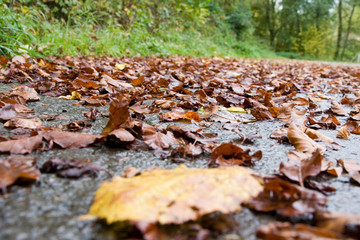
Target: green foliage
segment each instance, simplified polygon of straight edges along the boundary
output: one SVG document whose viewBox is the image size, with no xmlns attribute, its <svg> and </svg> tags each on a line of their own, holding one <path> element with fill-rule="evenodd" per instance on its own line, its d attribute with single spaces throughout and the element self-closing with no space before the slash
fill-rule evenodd
<svg viewBox="0 0 360 240">
<path fill-rule="evenodd" d="M 27 45 L 32 41 L 32 36 L 24 29 L 22 25 L 17 19 L 17 15 L 10 9 L 7 6 L 0 2 L 0 55 L 9 56 L 17 54 L 20 54 L 22 50 L 25 50 L 30 47 Z"/>
<path fill-rule="evenodd" d="M 10 56 L 26 52 L 32 55 L 38 54 L 51 55 L 109 55 L 113 56 L 132 55 L 173 55 L 251 57 L 277 57 L 273 51 L 278 52 L 278 56 L 293 58 L 316 58 L 329 59 L 335 45 L 335 36 L 334 32 L 337 22 L 336 14 L 337 8 L 334 0 L 141 0 L 3 0 L 0 4 L 0 54 Z M 350 34 L 342 34 L 349 37 L 347 41 L 343 40 L 344 59 L 349 60 L 360 51 L 359 30 L 355 27 L 360 21 L 359 6 L 354 12 L 353 25 L 349 27 Z M 343 15 L 346 20 L 353 4 L 360 4 L 358 0 L 344 0 Z"/>
<path fill-rule="evenodd" d="M 329 45 L 329 41 L 327 38 L 328 33 L 327 35 L 325 32 L 321 32 L 315 27 L 317 26 L 311 26 L 313 27 L 309 27 L 305 32 L 301 30 L 296 38 L 294 37 L 292 38 L 292 42 L 293 50 L 298 53 L 299 53 L 303 56 L 309 56 L 315 58 L 326 57 L 327 49 L 325 48 Z"/>
<path fill-rule="evenodd" d="M 264 55 L 271 55 L 270 51 L 258 47 L 256 43 L 250 44 L 249 42 L 253 41 L 250 5 L 246 0 L 217 1 L 211 0 L 113 0 L 109 1 L 101 0 L 96 1 L 84 0 L 11 0 L 4 5 L 11 14 L 7 14 L 16 20 L 17 26 L 21 26 L 21 32 L 30 38 L 19 43 L 16 47 L 12 46 L 8 55 L 19 54 L 15 50 L 21 45 L 31 43 L 32 48 L 45 55 L 106 55 L 117 56 L 138 54 L 148 56 L 154 54 L 164 56 L 173 54 L 196 56 L 205 56 L 260 57 Z"/>
</svg>

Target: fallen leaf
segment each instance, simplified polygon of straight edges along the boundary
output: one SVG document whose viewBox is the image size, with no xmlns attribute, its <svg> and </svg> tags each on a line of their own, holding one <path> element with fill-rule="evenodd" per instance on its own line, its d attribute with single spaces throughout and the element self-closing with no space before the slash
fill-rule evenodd
<svg viewBox="0 0 360 240">
<path fill-rule="evenodd" d="M 107 139 L 107 141 L 112 141 L 111 139 L 115 137 L 117 139 L 121 142 L 132 142 L 136 139 L 135 138 L 130 132 L 123 128 L 119 128 L 119 129 L 114 130 L 108 134 Z"/>
<path fill-rule="evenodd" d="M 134 167 L 130 167 L 126 169 L 125 169 L 123 173 L 122 172 L 122 177 L 127 178 L 129 178 L 137 176 L 141 174 L 141 171 L 138 169 Z"/>
<path fill-rule="evenodd" d="M 296 149 L 298 151 L 306 153 L 311 153 L 315 151 L 316 149 L 320 149 L 320 152 L 323 153 L 327 150 L 313 140 L 296 126 L 294 123 L 291 123 L 288 129 L 288 131 L 287 135 L 290 142 Z"/>
<path fill-rule="evenodd" d="M 131 178 L 114 177 L 111 181 L 102 183 L 102 184 L 96 193 L 94 201 L 90 209 L 89 214 L 105 219 L 108 224 L 119 221 L 141 222 L 167 224 L 173 223 L 180 224 L 190 220 L 194 220 L 203 215 L 218 211 L 222 213 L 228 213 L 241 209 L 240 204 L 248 201 L 262 190 L 262 186 L 256 178 L 252 176 L 250 170 L 240 167 L 228 167 L 212 169 L 190 169 L 183 167 L 179 167 L 175 169 L 168 169 L 154 170 L 150 172 L 145 172 L 138 176 Z"/>
<path fill-rule="evenodd" d="M 306 127 L 302 125 L 301 125 L 297 127 L 301 130 L 312 139 L 320 139 L 325 142 L 331 143 L 335 143 L 336 142 L 332 139 L 328 137 L 316 130 L 309 128 Z"/>
<path fill-rule="evenodd" d="M 278 214 L 282 216 L 292 216 L 303 215 L 313 213 L 318 209 L 326 204 L 327 200 L 323 195 L 315 191 L 310 190 L 296 185 L 289 182 L 273 176 L 269 176 L 264 178 L 263 177 L 264 185 L 264 191 L 257 197 L 253 199 L 248 203 L 248 207 L 257 211 L 267 212 L 274 211 Z"/>
<path fill-rule="evenodd" d="M 255 152 L 253 155 L 250 155 L 250 150 L 244 150 L 236 145 L 230 142 L 231 143 L 224 143 L 217 147 L 212 151 L 210 165 L 213 166 L 227 166 L 238 165 L 251 166 L 255 163 L 253 162 L 260 160 L 262 157 L 262 152 L 260 151 Z"/>
<path fill-rule="evenodd" d="M 337 138 L 346 139 L 348 139 L 350 135 L 350 131 L 348 130 L 347 126 L 342 126 L 344 127 L 341 127 L 336 135 Z"/>
<path fill-rule="evenodd" d="M 104 137 L 100 135 L 94 135 L 86 133 L 67 132 L 63 131 L 58 131 L 54 130 L 56 131 L 51 131 L 44 133 L 44 137 L 48 142 L 52 142 L 64 149 L 73 149 L 86 147 L 102 139 Z"/>
<path fill-rule="evenodd" d="M 4 160 L 0 160 L 0 188 L 3 194 L 6 194 L 6 187 L 7 187 L 13 184 L 17 181 L 35 181 L 39 180 L 40 176 L 40 171 L 34 166 L 35 160 L 33 157 L 20 157 L 9 157 Z"/>
<path fill-rule="evenodd" d="M 256 235 L 259 239 L 268 240 L 302 240 L 319 239 L 324 240 L 329 239 L 339 239 L 340 236 L 329 232 L 324 229 L 318 228 L 303 224 L 297 224 L 293 225 L 288 222 L 274 222 L 260 227 L 257 231 Z"/>
<path fill-rule="evenodd" d="M 22 128 L 33 129 L 40 128 L 42 125 L 42 123 L 40 119 L 36 118 L 32 119 L 18 118 L 14 118 L 4 123 L 3 127 L 14 128 Z"/>
<path fill-rule="evenodd" d="M 20 96 L 24 98 L 26 102 L 27 101 L 39 101 L 40 99 L 39 95 L 38 94 L 34 88 L 30 88 L 26 86 L 16 86 L 11 92 L 11 94 Z"/>
<path fill-rule="evenodd" d="M 360 233 L 360 215 L 356 214 L 343 213 L 339 212 L 330 212 L 318 211 L 315 215 L 315 221 L 317 226 L 322 229 L 330 233 L 341 235 L 355 239 L 359 239 Z"/>
<path fill-rule="evenodd" d="M 32 113 L 33 111 L 30 109 L 22 105 L 18 104 L 7 104 L 0 108 L 0 119 L 3 120 L 10 120 L 14 118 L 23 118 L 28 116 L 28 113 Z"/>
<path fill-rule="evenodd" d="M 230 112 L 237 113 L 248 114 L 251 112 L 249 111 L 239 107 L 232 107 L 225 109 Z M 221 110 L 220 108 L 219 110 Z"/>
<path fill-rule="evenodd" d="M 333 166 L 335 165 L 331 162 L 329 162 L 328 169 L 326 171 L 330 174 L 335 176 L 338 177 L 342 174 L 343 170 L 344 169 L 340 166 Z"/>
<path fill-rule="evenodd" d="M 112 131 L 121 127 L 126 127 L 130 124 L 131 118 L 129 110 L 129 102 L 127 98 L 123 96 L 113 99 L 110 103 L 109 109 L 110 117 L 108 122 L 102 133 L 102 135 L 106 135 Z"/>
<path fill-rule="evenodd" d="M 100 171 L 107 171 L 97 164 L 90 162 L 86 162 L 81 160 L 73 159 L 63 159 L 55 158 L 45 162 L 42 167 L 41 170 L 42 173 L 56 173 L 58 177 L 69 178 L 73 178 L 75 179 L 85 177 L 96 177 Z"/>
<path fill-rule="evenodd" d="M 349 173 L 350 177 L 358 183 L 360 184 L 360 164 L 356 161 L 345 161 L 342 159 L 341 159 L 337 161 L 343 166 L 345 170 Z"/>
<path fill-rule="evenodd" d="M 288 161 L 280 163 L 280 172 L 284 174 L 288 178 L 294 181 L 299 182 L 302 187 L 305 179 L 309 176 L 314 176 L 318 175 L 321 171 L 323 157 L 318 148 L 313 153 L 309 154 L 305 154 L 301 152 L 294 151 L 290 151 L 288 155 Z"/>
<path fill-rule="evenodd" d="M 125 69 L 125 68 L 131 66 L 128 64 L 122 63 L 118 63 L 116 64 L 115 65 L 116 69 L 121 71 Z"/>
<path fill-rule="evenodd" d="M 275 131 L 270 134 L 270 138 L 278 140 L 278 142 L 282 143 L 287 142 L 289 142 L 289 140 L 287 136 L 288 129 L 284 128 L 279 128 L 281 129 L 276 129 Z"/>
<path fill-rule="evenodd" d="M 41 135 L 37 135 L 35 136 L 29 137 L 16 140 L 11 140 L 0 142 L 0 152 L 8 152 L 12 154 L 23 154 L 30 153 L 34 150 L 38 148 L 42 143 L 43 136 Z"/>
<path fill-rule="evenodd" d="M 160 132 L 156 132 L 152 134 L 147 134 L 143 136 L 144 141 L 146 145 L 147 145 L 152 149 L 156 150 L 165 149 L 170 147 L 173 145 L 179 144 L 179 142 L 177 141 L 172 133 L 173 132 L 167 132 L 167 134 L 165 134 Z"/>
<path fill-rule="evenodd" d="M 92 109 L 88 112 L 86 112 L 85 111 L 84 116 L 87 118 L 93 121 L 95 121 L 97 117 L 97 116 L 102 115 L 101 112 L 100 112 L 95 108 L 90 108 Z"/>
<path fill-rule="evenodd" d="M 336 101 L 332 101 L 331 104 L 331 112 L 332 112 L 337 115 L 342 116 L 346 116 L 348 114 L 344 108 L 338 103 Z"/>
</svg>

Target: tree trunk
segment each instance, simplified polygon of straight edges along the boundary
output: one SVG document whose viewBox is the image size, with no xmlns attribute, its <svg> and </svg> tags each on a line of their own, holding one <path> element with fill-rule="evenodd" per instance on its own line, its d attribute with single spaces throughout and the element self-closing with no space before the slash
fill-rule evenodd
<svg viewBox="0 0 360 240">
<path fill-rule="evenodd" d="M 276 8 L 275 10 L 276 4 L 276 0 L 266 0 L 266 11 L 265 15 L 266 15 L 267 26 L 269 33 L 269 37 L 270 45 L 274 50 L 275 43 L 275 39 L 278 32 L 279 28 L 276 27 L 276 17 L 277 19 L 276 12 Z"/>
<path fill-rule="evenodd" d="M 354 4 L 353 3 L 350 15 L 348 20 L 348 24 L 346 33 L 343 47 L 341 56 L 341 60 L 343 60 L 345 51 L 346 49 L 349 36 L 350 32 L 352 19 L 353 15 L 356 5 Z"/>
<path fill-rule="evenodd" d="M 337 41 L 336 48 L 334 56 L 335 61 L 338 57 L 339 51 L 341 46 L 342 32 L 342 0 L 339 0 L 338 11 L 338 28 Z"/>
</svg>

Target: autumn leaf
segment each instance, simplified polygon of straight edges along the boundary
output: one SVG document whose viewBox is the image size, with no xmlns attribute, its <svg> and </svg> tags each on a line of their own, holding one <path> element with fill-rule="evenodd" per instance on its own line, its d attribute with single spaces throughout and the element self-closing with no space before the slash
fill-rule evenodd
<svg viewBox="0 0 360 240">
<path fill-rule="evenodd" d="M 54 130 L 56 131 L 51 131 L 44 133 L 44 137 L 47 141 L 51 143 L 52 142 L 56 144 L 60 147 L 66 149 L 73 149 L 86 147 L 102 139 L 104 137 L 100 135 L 94 135 L 86 133 L 80 133 L 70 132 L 60 131 Z"/>
<path fill-rule="evenodd" d="M 0 119 L 3 120 L 10 120 L 14 118 L 21 118 L 28 117 L 30 112 L 31 113 L 34 111 L 22 105 L 18 104 L 7 104 L 0 108 Z"/>
<path fill-rule="evenodd" d="M 306 127 L 302 125 L 301 125 L 297 127 L 301 130 L 312 139 L 320 139 L 325 142 L 331 143 L 335 143 L 336 144 L 334 140 L 328 137 L 316 130 L 309 128 Z"/>
<path fill-rule="evenodd" d="M 340 236 L 319 228 L 303 224 L 297 224 L 293 225 L 288 222 L 275 222 L 262 226 L 258 229 L 256 234 L 259 239 L 268 240 L 273 240 L 277 239 L 282 240 L 299 240 L 320 239 L 324 240 L 329 239 L 339 239 Z"/>
<path fill-rule="evenodd" d="M 85 111 L 84 116 L 87 118 L 93 121 L 95 121 L 97 117 L 97 116 L 102 115 L 101 112 L 100 112 L 95 108 L 90 108 L 92 109 L 88 112 L 86 112 Z"/>
<path fill-rule="evenodd" d="M 153 134 L 148 134 L 143 136 L 144 141 L 146 145 L 147 145 L 152 149 L 156 150 L 165 149 L 177 144 L 179 144 L 179 143 L 175 138 L 171 132 L 167 132 L 166 134 L 160 132 L 156 132 Z"/>
<path fill-rule="evenodd" d="M 280 172 L 290 179 L 294 181 L 299 182 L 302 187 L 303 183 L 306 177 L 310 176 L 314 176 L 318 175 L 321 171 L 321 169 L 323 158 L 321 154 L 319 149 L 317 149 L 311 154 L 306 154 L 299 152 L 294 151 L 290 151 L 288 156 L 289 160 L 286 162 L 282 162 L 280 166 Z"/>
<path fill-rule="evenodd" d="M 12 154 L 23 154 L 30 153 L 34 150 L 38 148 L 42 143 L 43 136 L 41 135 L 35 135 L 37 136 L 28 137 L 16 140 L 11 140 L 0 142 L 0 152 L 4 152 L 2 153 L 8 152 Z"/>
<path fill-rule="evenodd" d="M 346 139 L 348 139 L 350 135 L 350 131 L 348 130 L 347 126 L 342 126 L 344 127 L 341 127 L 336 135 L 337 138 Z"/>
<path fill-rule="evenodd" d="M 135 138 L 130 132 L 123 128 L 119 128 L 119 129 L 114 130 L 107 135 L 107 141 L 113 142 L 115 141 L 111 139 L 117 138 L 120 142 L 132 142 L 136 139 Z"/>
<path fill-rule="evenodd" d="M 42 173 L 56 173 L 58 177 L 69 178 L 73 178 L 92 177 L 96 177 L 100 171 L 107 171 L 97 164 L 76 159 L 63 159 L 55 158 L 45 162 L 42 167 L 41 170 Z"/>
<path fill-rule="evenodd" d="M 329 162 L 328 167 L 328 169 L 326 171 L 330 174 L 335 176 L 338 177 L 342 174 L 343 170 L 344 169 L 340 166 L 333 166 L 335 165 L 331 162 Z"/>
<path fill-rule="evenodd" d="M 32 119 L 18 118 L 14 118 L 4 123 L 4 127 L 11 128 L 24 128 L 33 129 L 40 128 L 42 125 L 42 123 L 40 119 L 36 118 Z"/>
<path fill-rule="evenodd" d="M 39 101 L 40 99 L 40 98 L 38 94 L 34 88 L 30 88 L 26 86 L 18 86 L 13 89 L 12 88 L 11 94 L 23 97 L 25 100 L 26 101 Z"/>
<path fill-rule="evenodd" d="M 252 172 L 247 169 L 239 167 L 228 167 L 213 169 L 190 169 L 183 167 L 179 167 L 175 169 L 161 169 L 143 173 L 139 176 L 129 178 L 115 177 L 111 181 L 102 183 L 102 184 L 96 193 L 94 201 L 90 209 L 89 214 L 93 215 L 106 220 L 108 224 L 119 221 L 142 222 L 168 224 L 173 223 L 180 224 L 190 220 L 194 220 L 203 215 L 217 211 L 224 213 L 229 213 L 240 209 L 240 204 L 248 201 L 262 190 L 262 186 L 256 178 L 252 176 Z"/>
<path fill-rule="evenodd" d="M 313 213 L 318 209 L 326 204 L 327 200 L 323 195 L 317 192 L 304 188 L 283 180 L 277 177 L 271 176 L 263 178 L 264 182 L 264 191 L 257 197 L 251 200 L 247 205 L 252 209 L 259 211 L 268 212 L 273 211 L 282 216 L 295 216 L 308 214 Z"/>
<path fill-rule="evenodd" d="M 316 149 L 320 149 L 320 153 L 324 153 L 326 149 L 317 143 L 308 136 L 295 125 L 296 124 L 291 123 L 288 129 L 288 131 L 287 135 L 290 142 L 296 149 L 298 151 L 306 153 L 311 153 L 315 151 Z"/>
<path fill-rule="evenodd" d="M 350 238 L 354 239 L 358 239 L 360 235 L 360 215 L 356 214 L 343 213 L 339 212 L 334 212 L 318 211 L 315 215 L 316 226 L 328 232 L 339 235 L 343 235 Z"/>
<path fill-rule="evenodd" d="M 284 128 L 279 128 L 281 129 L 277 129 L 270 134 L 270 138 L 278 140 L 278 142 L 283 143 L 283 142 L 287 142 L 289 141 L 287 135 L 288 129 Z"/>
<path fill-rule="evenodd" d="M 360 163 L 356 161 L 351 160 L 347 161 L 340 159 L 338 161 L 349 174 L 352 179 L 356 181 L 356 182 L 360 184 Z"/>
<path fill-rule="evenodd" d="M 110 117 L 108 122 L 102 133 L 102 135 L 106 135 L 112 131 L 118 128 L 122 127 L 126 127 L 130 124 L 131 118 L 129 110 L 129 103 L 127 98 L 123 96 L 113 99 L 110 103 L 109 109 Z"/>
<path fill-rule="evenodd" d="M 331 104 L 331 112 L 332 112 L 337 115 L 341 116 L 345 116 L 348 115 L 348 114 L 344 108 L 338 103 L 336 101 L 332 101 Z"/>
<path fill-rule="evenodd" d="M 200 122 L 203 120 L 197 112 L 189 111 L 187 112 L 182 109 L 176 108 L 174 109 L 172 109 L 172 111 L 160 114 L 158 118 L 162 121 L 176 121 L 181 119 L 194 121 L 196 122 Z"/>
<path fill-rule="evenodd" d="M 210 165 L 214 166 L 226 166 L 239 165 L 250 166 L 254 164 L 254 162 L 260 160 L 262 157 L 262 152 L 258 151 L 251 156 L 250 154 L 250 150 L 244 150 L 236 145 L 232 143 L 224 143 L 212 150 Z"/>
<path fill-rule="evenodd" d="M 9 157 L 4 160 L 0 160 L 0 188 L 3 194 L 6 194 L 6 187 L 11 185 L 15 183 L 15 182 L 19 180 L 24 181 L 35 181 L 39 180 L 40 176 L 40 171 L 34 166 L 35 160 L 33 157 Z"/>
</svg>

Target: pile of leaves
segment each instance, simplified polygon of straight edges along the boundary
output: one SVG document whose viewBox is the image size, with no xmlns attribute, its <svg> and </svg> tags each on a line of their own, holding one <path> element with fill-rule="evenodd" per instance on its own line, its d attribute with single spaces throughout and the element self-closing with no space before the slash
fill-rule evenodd
<svg viewBox="0 0 360 240">
<path fill-rule="evenodd" d="M 309 237 L 337 238 L 360 236 L 360 231 L 347 231 L 349 224 L 360 224 L 344 214 L 323 212 L 323 208 L 326 204 L 326 195 L 337 190 L 329 186 L 325 186 L 316 181 L 317 176 L 327 174 L 338 178 L 345 170 L 353 181 L 360 183 L 360 163 L 350 159 L 339 159 L 335 162 L 326 159 L 326 150 L 340 148 L 336 141 L 321 133 L 319 128 L 337 132 L 336 136 L 341 141 L 351 138 L 351 134 L 360 134 L 360 93 L 358 89 L 360 69 L 299 62 L 286 63 L 278 61 L 192 58 L 184 57 L 150 58 L 79 58 L 71 57 L 44 59 L 18 56 L 11 59 L 0 57 L 0 83 L 20 83 L 9 92 L 2 92 L 0 98 L 0 119 L 6 128 L 12 129 L 13 136 L 0 138 L 0 153 L 10 154 L 8 158 L 0 160 L 0 188 L 4 195 L 13 183 L 24 181 L 37 181 L 42 173 L 55 173 L 60 177 L 74 178 L 85 177 L 94 177 L 101 171 L 108 171 L 97 164 L 77 159 L 51 159 L 38 169 L 33 158 L 16 156 L 12 154 L 28 154 L 34 151 L 48 151 L 54 148 L 69 149 L 89 147 L 99 145 L 115 148 L 152 151 L 155 156 L 177 162 L 195 161 L 198 155 L 208 156 L 208 169 L 192 169 L 154 170 L 143 173 L 135 169 L 128 170 L 123 176 L 104 183 L 96 194 L 90 215 L 106 219 L 108 223 L 125 220 L 135 223 L 146 239 L 156 239 L 159 233 L 155 224 L 181 224 L 213 212 L 229 213 L 239 209 L 242 203 L 255 211 L 275 213 L 286 218 L 313 214 L 317 216 L 317 226 L 295 225 L 286 222 L 270 224 L 259 229 L 258 236 L 264 239 L 282 238 L 287 239 L 305 239 Z M 282 121 L 284 126 L 272 133 L 269 138 L 275 139 L 281 144 L 292 144 L 294 148 L 282 162 L 276 174 L 262 176 L 246 170 L 262 159 L 262 151 L 251 152 L 246 146 L 247 142 L 262 141 L 255 136 L 245 136 L 241 131 L 242 124 L 255 124 L 259 121 Z M 27 102 L 41 100 L 39 95 L 59 98 L 64 101 L 73 100 L 75 105 L 85 105 L 92 108 L 83 115 L 87 120 L 74 122 L 58 127 L 43 126 L 44 119 L 39 118 L 33 110 L 27 107 Z M 240 145 L 233 142 L 220 142 L 216 134 L 206 131 L 215 122 L 221 122 L 224 131 L 232 131 L 239 135 Z M 109 117 L 108 122 L 99 135 L 87 133 L 86 128 L 99 117 Z M 159 121 L 167 124 L 148 124 L 147 115 L 158 115 Z M 329 227 L 331 221 L 339 221 L 344 218 L 342 230 Z M 96 107 L 109 105 L 109 115 L 102 113 Z M 136 204 L 145 207 L 136 210 Z"/>
</svg>

